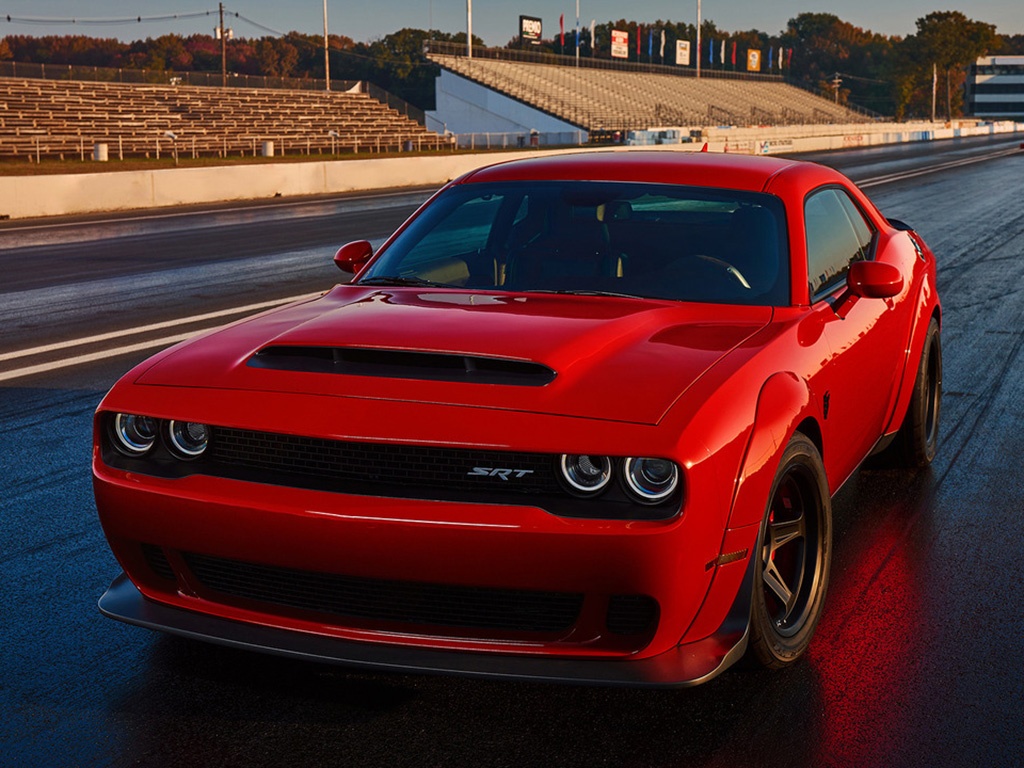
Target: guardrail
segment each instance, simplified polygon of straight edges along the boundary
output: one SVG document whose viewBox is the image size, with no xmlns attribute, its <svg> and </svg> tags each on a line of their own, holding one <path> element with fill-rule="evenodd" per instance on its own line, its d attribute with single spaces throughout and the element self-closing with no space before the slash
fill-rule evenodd
<svg viewBox="0 0 1024 768">
<path fill-rule="evenodd" d="M 457 148 L 475 150 L 498 150 L 535 147 L 555 147 L 578 146 L 588 143 L 588 134 L 585 130 L 564 132 L 540 132 L 534 131 L 512 132 L 485 132 L 450 134 Z"/>
<path fill-rule="evenodd" d="M 3 61 L 0 64 L 0 77 L 10 77 L 55 80 L 74 80 L 110 82 L 222 87 L 284 89 L 289 90 L 324 91 L 326 87 L 324 79 L 267 77 L 230 73 L 224 79 L 219 72 L 208 72 L 165 70 L 146 70 L 77 65 L 65 65 Z M 361 81 L 343 80 L 331 80 L 332 91 L 346 91 L 358 85 Z"/>
</svg>

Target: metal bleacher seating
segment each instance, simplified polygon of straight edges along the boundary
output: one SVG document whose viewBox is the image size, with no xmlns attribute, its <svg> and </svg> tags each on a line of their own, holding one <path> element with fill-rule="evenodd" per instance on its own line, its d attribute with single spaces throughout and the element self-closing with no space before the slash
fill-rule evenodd
<svg viewBox="0 0 1024 768">
<path fill-rule="evenodd" d="M 181 156 L 255 155 L 265 141 L 274 141 L 276 155 L 363 151 L 378 152 L 437 149 L 450 146 L 449 141 L 364 93 L 206 87 L 13 78 L 0 78 L 0 158 L 73 157 L 91 155 L 94 143 L 107 143 L 110 158 L 167 155 L 175 148 Z M 174 133 L 173 144 L 165 133 Z"/>
<path fill-rule="evenodd" d="M 649 72 L 590 68 L 430 53 L 429 58 L 445 69 L 590 131 L 635 129 L 656 126 L 685 126 L 773 124 L 848 123 L 866 122 L 870 119 L 852 110 L 782 81 L 731 79 L 716 77 L 697 78 Z"/>
</svg>

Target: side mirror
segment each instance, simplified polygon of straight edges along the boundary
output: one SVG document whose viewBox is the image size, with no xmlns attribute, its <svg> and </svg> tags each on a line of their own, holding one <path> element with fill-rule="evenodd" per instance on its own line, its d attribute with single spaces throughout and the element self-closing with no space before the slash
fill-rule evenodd
<svg viewBox="0 0 1024 768">
<path fill-rule="evenodd" d="M 896 219 L 888 219 L 887 221 L 890 226 L 897 230 L 902 231 L 914 231 L 913 227 L 906 223 L 900 220 Z"/>
<path fill-rule="evenodd" d="M 904 283 L 903 276 L 895 266 L 886 263 L 874 261 L 858 261 L 851 265 L 847 278 L 847 283 L 849 291 L 857 296 L 865 298 L 888 298 L 896 296 L 902 291 Z"/>
<path fill-rule="evenodd" d="M 350 242 L 344 245 L 339 249 L 334 257 L 334 262 L 341 271 L 350 274 L 355 274 L 368 262 L 373 255 L 373 249 L 370 242 L 363 240 Z"/>
</svg>

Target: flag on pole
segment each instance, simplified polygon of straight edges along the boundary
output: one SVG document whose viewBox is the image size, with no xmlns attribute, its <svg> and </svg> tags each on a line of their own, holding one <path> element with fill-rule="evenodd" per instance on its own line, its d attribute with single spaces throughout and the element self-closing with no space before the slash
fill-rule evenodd
<svg viewBox="0 0 1024 768">
<path fill-rule="evenodd" d="M 708 60 L 709 64 L 713 64 L 713 60 L 714 44 L 713 38 L 709 40 L 709 56 Z"/>
<path fill-rule="evenodd" d="M 781 45 L 779 48 L 778 63 L 781 72 L 783 65 L 783 53 L 784 49 Z"/>
<path fill-rule="evenodd" d="M 725 60 L 726 42 L 727 41 L 723 39 L 721 47 L 720 61 L 724 66 Z"/>
<path fill-rule="evenodd" d="M 592 54 L 593 57 L 596 48 L 595 30 L 596 24 L 596 20 L 592 19 L 590 27 L 590 42 Z"/>
<path fill-rule="evenodd" d="M 653 56 L 653 28 L 649 28 L 648 53 L 648 57 L 650 61 Z"/>
<path fill-rule="evenodd" d="M 560 45 L 564 50 L 564 14 L 560 14 Z"/>
<path fill-rule="evenodd" d="M 641 54 L 642 25 L 638 24 L 637 27 L 637 58 L 639 62 Z"/>
<path fill-rule="evenodd" d="M 731 62 L 734 67 L 736 65 L 737 49 L 737 43 L 738 42 L 734 41 L 732 49 Z"/>
<path fill-rule="evenodd" d="M 787 52 L 787 68 L 791 68 L 791 64 L 793 52 L 793 48 L 789 48 Z"/>
<path fill-rule="evenodd" d="M 580 38 L 580 29 L 579 6 L 579 0 L 577 0 L 576 3 L 576 57 L 578 61 L 579 56 Z"/>
<path fill-rule="evenodd" d="M 663 63 L 664 57 L 664 51 L 666 39 L 664 27 L 661 31 L 660 40 L 660 48 L 659 57 Z"/>
<path fill-rule="evenodd" d="M 769 49 L 768 70 L 770 71 L 773 65 L 773 50 L 774 50 L 770 45 Z"/>
</svg>

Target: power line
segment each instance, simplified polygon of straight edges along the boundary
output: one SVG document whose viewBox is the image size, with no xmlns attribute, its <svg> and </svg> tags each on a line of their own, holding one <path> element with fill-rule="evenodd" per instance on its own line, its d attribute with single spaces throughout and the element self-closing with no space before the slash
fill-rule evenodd
<svg viewBox="0 0 1024 768">
<path fill-rule="evenodd" d="M 170 21 L 208 16 L 212 15 L 216 12 L 210 10 L 197 12 L 179 13 L 156 16 L 142 16 L 111 18 L 43 17 L 15 16 L 8 13 L 5 17 L 7 22 L 14 23 L 45 25 L 76 24 L 87 25 L 102 25 L 131 24 L 155 21 Z"/>
<path fill-rule="evenodd" d="M 287 40 L 313 47 L 319 47 L 320 43 L 294 32 L 284 32 L 267 26 L 247 17 L 236 11 L 225 9 L 225 13 L 229 13 L 233 16 L 263 31 Z M 395 66 L 432 67 L 437 66 L 431 62 L 393 62 L 383 58 L 358 53 L 329 42 L 331 50 L 346 56 L 376 63 L 379 66 Z"/>
</svg>

